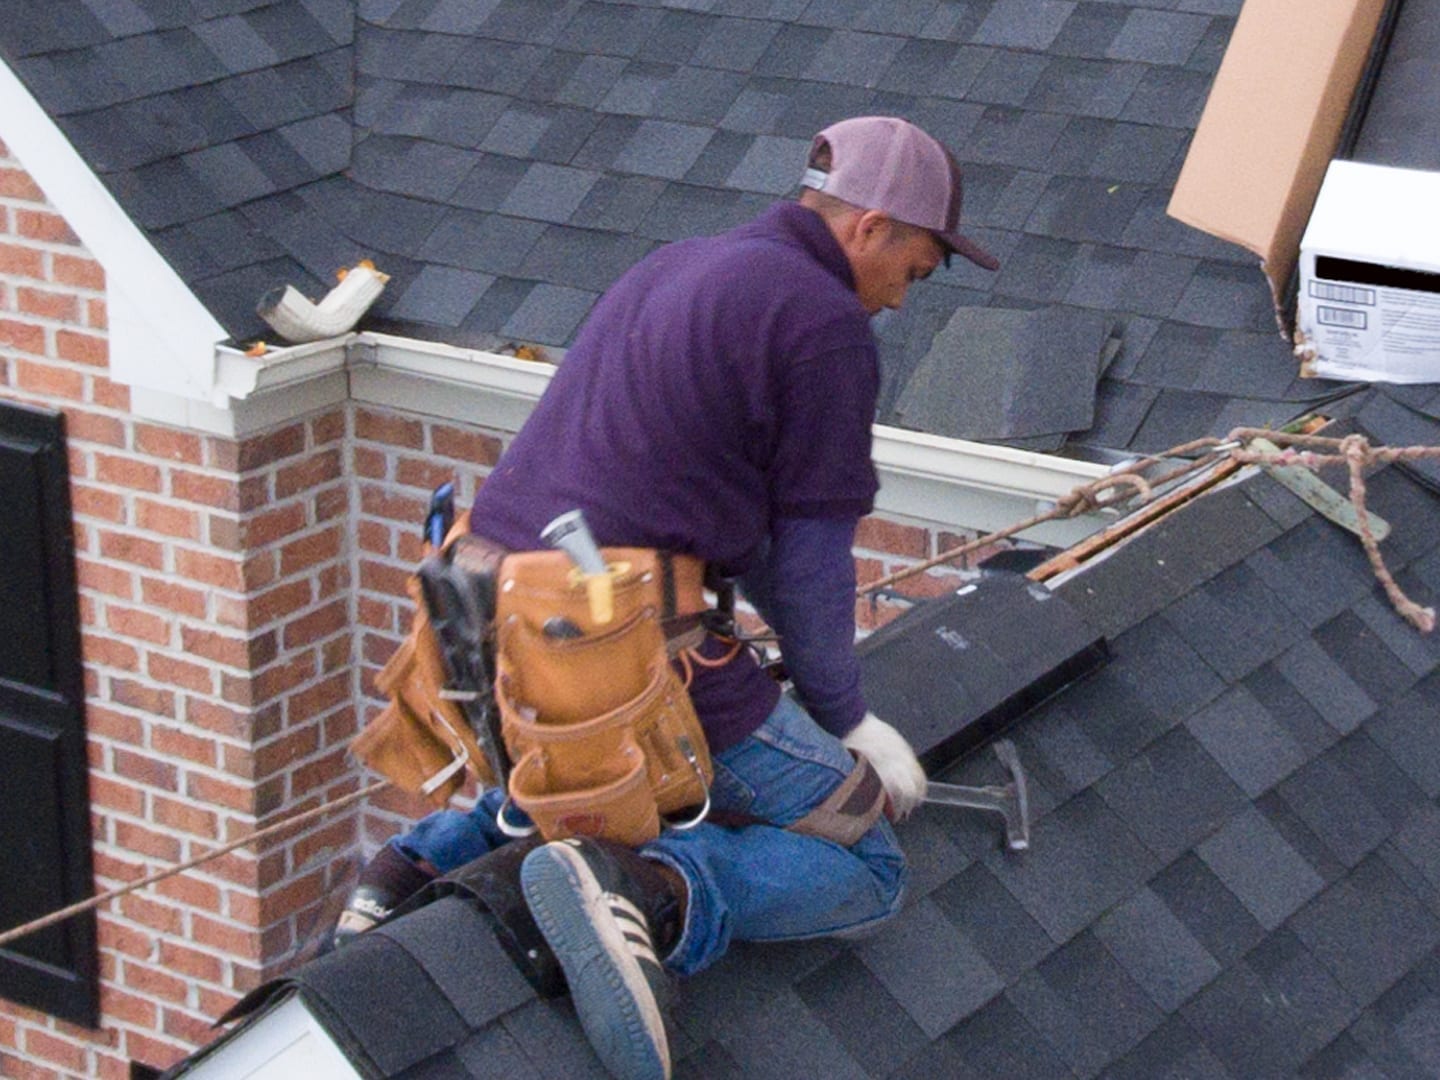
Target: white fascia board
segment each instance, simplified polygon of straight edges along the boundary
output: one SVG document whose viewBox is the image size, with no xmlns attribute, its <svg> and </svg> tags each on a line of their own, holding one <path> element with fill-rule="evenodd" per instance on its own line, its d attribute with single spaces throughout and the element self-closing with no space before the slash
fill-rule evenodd
<svg viewBox="0 0 1440 1080">
<path fill-rule="evenodd" d="M 119 382 L 202 400 L 210 396 L 216 343 L 226 338 L 226 331 L 155 249 L 5 61 L 0 61 L 0 136 L 106 272 L 111 376 Z"/>
</svg>

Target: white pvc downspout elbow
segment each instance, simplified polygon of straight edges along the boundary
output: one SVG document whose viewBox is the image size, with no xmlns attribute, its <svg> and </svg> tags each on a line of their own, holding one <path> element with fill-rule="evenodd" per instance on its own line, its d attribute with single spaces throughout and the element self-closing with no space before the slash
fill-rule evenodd
<svg viewBox="0 0 1440 1080">
<path fill-rule="evenodd" d="M 335 337 L 350 331 L 379 296 L 389 278 L 365 261 L 343 273 L 341 280 L 317 305 L 289 284 L 266 292 L 257 306 L 257 313 L 286 341 L 298 344 Z"/>
</svg>

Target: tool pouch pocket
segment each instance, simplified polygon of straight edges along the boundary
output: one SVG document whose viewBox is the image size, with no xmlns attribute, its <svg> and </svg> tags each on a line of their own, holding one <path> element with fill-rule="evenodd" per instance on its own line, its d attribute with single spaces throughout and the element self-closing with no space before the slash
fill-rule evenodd
<svg viewBox="0 0 1440 1080">
<path fill-rule="evenodd" d="M 505 745 L 516 764 L 510 778 L 510 797 L 547 839 L 592 834 L 635 846 L 658 835 L 663 818 L 691 807 L 706 807 L 713 770 L 693 705 L 668 660 L 658 617 L 658 590 L 653 588 L 653 553 L 637 549 L 605 549 L 612 576 L 613 612 L 608 622 L 595 622 L 584 586 L 575 579 L 568 561 L 560 552 L 524 553 L 507 557 L 500 571 L 497 611 L 497 696 Z"/>
<path fill-rule="evenodd" d="M 459 706 L 445 697 L 443 663 L 424 606 L 417 602 L 412 631 L 375 678 L 378 691 L 390 699 L 385 709 L 361 731 L 351 744 L 352 753 L 364 764 L 408 792 L 421 795 L 438 807 L 444 807 L 464 782 L 466 769 L 473 771 L 481 783 L 487 786 L 496 782 Z M 412 594 L 419 590 L 412 580 Z"/>
</svg>

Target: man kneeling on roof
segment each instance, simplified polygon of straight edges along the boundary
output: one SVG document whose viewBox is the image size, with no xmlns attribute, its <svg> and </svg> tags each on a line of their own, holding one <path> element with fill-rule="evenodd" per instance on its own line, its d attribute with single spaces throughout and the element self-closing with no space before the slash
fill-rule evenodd
<svg viewBox="0 0 1440 1080">
<path fill-rule="evenodd" d="M 731 578 L 778 635 L 791 692 L 713 627 L 680 661 L 713 764 L 710 819 L 685 829 L 666 828 L 637 848 L 586 836 L 508 845 L 525 901 L 563 969 L 580 1020 L 606 1067 L 622 1077 L 668 1077 L 670 1061 L 663 1020 L 667 973 L 689 975 L 715 962 L 733 940 L 768 941 L 865 932 L 897 912 L 907 871 L 890 820 L 904 818 L 924 797 L 926 778 L 907 739 L 864 705 L 854 647 L 854 534 L 859 519 L 871 511 L 878 484 L 869 451 L 880 375 L 870 316 L 900 306 L 910 286 L 955 252 L 992 271 L 995 258 L 957 232 L 962 176 L 949 151 L 922 130 L 899 118 L 863 117 L 838 122 L 816 135 L 799 196 L 722 235 L 673 242 L 644 258 L 600 298 L 534 412 L 478 492 L 469 519 L 471 532 L 501 551 L 542 549 L 541 530 L 561 513 L 578 508 L 600 545 L 650 549 L 703 561 L 709 575 Z M 437 874 L 445 874 L 507 843 L 495 819 L 507 792 L 491 789 L 470 813 L 441 810 L 388 844 L 363 872 L 336 938 L 367 927 Z M 849 777 L 852 806 L 839 831 L 790 827 L 827 806 Z M 857 769 L 872 783 L 858 837 L 840 834 L 853 824 Z"/>
</svg>

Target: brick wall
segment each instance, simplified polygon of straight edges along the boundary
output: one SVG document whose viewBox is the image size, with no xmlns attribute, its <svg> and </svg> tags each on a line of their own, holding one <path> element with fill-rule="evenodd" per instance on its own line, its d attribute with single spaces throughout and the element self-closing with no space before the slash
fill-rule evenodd
<svg viewBox="0 0 1440 1080">
<path fill-rule="evenodd" d="M 146 422 L 131 416 L 127 389 L 108 380 L 104 273 L 0 143 L 0 398 L 63 410 L 67 420 L 85 676 L 96 890 L 105 890 L 353 790 L 365 780 L 345 757 L 349 738 L 377 708 L 372 680 L 409 625 L 406 578 L 421 552 L 419 525 L 433 487 L 454 478 L 462 506 L 503 447 L 503 435 L 403 413 L 346 404 L 238 442 Z M 318 940 L 362 855 L 426 808 L 416 800 L 390 792 L 260 850 L 247 848 L 113 903 L 98 913 L 103 1022 L 97 1032 L 81 1029 L 0 999 L 0 1077 L 127 1076 L 130 1060 L 163 1067 L 213 1036 L 209 1024 L 244 992 L 285 969 Z M 860 579 L 867 582 L 959 542 L 920 524 L 872 518 L 861 525 L 857 555 Z M 896 589 L 922 597 L 955 585 L 957 570 L 937 570 Z M 866 631 L 893 617 L 904 605 L 884 600 L 857 604 L 857 620 Z"/>
</svg>

